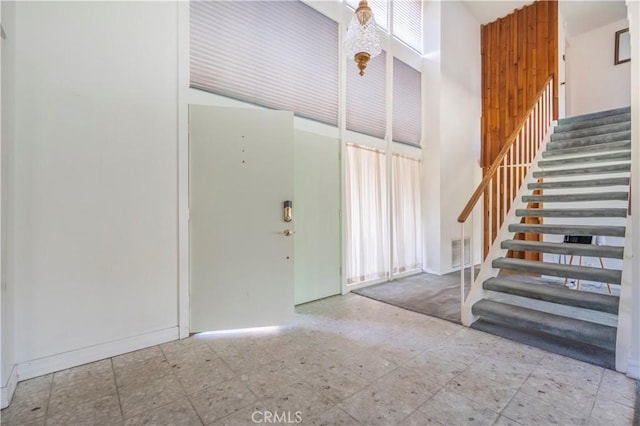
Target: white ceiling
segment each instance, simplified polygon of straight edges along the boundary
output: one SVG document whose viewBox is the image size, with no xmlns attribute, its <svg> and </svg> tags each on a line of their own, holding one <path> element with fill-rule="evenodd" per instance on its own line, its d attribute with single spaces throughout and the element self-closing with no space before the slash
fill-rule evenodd
<svg viewBox="0 0 640 426">
<path fill-rule="evenodd" d="M 567 37 L 571 37 L 592 29 L 626 18 L 626 8 L 624 0 L 559 0 L 559 10 L 566 22 L 566 29 Z M 462 2 L 480 24 L 486 24 L 506 15 L 525 5 L 533 3 L 533 0 L 519 1 L 507 0 L 503 1 L 497 0 L 492 1 L 484 0 L 467 0 Z"/>
</svg>

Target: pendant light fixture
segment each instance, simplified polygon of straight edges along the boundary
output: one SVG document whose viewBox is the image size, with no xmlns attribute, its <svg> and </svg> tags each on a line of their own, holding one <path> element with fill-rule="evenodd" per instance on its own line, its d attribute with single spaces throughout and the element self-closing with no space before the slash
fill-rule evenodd
<svg viewBox="0 0 640 426">
<path fill-rule="evenodd" d="M 380 39 L 372 12 L 366 0 L 361 0 L 349 25 L 345 40 L 345 50 L 348 57 L 353 57 L 360 71 L 358 75 L 363 76 L 365 68 L 370 59 L 380 54 L 382 49 Z"/>
</svg>

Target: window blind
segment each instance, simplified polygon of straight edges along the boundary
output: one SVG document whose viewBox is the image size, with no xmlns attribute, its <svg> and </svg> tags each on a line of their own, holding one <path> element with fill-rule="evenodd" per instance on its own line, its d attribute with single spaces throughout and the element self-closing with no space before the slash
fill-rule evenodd
<svg viewBox="0 0 640 426">
<path fill-rule="evenodd" d="M 386 122 L 385 93 L 386 64 L 386 53 L 383 49 L 380 55 L 370 60 L 363 76 L 359 76 L 357 66 L 351 58 L 348 59 L 350 63 L 347 70 L 346 111 L 346 129 L 381 138 L 385 138 Z"/>
<path fill-rule="evenodd" d="M 418 0 L 395 0 L 392 2 L 393 12 L 392 16 L 393 22 L 393 36 L 419 52 L 422 53 L 422 1 Z"/>
<path fill-rule="evenodd" d="M 339 57 L 338 24 L 300 1 L 191 1 L 190 6 L 190 83 L 191 87 L 271 108 L 292 111 L 297 115 L 333 125 L 338 125 L 338 85 Z"/>
<path fill-rule="evenodd" d="M 368 4 L 371 9 L 375 21 L 377 25 L 386 31 L 388 31 L 389 27 L 388 22 L 388 0 L 368 0 Z M 348 5 L 355 10 L 358 6 L 360 0 L 347 0 Z"/>
<path fill-rule="evenodd" d="M 421 123 L 422 119 L 421 106 L 421 73 L 398 59 L 394 57 L 393 64 L 393 109 L 392 140 L 399 142 L 419 146 L 421 141 Z"/>
</svg>

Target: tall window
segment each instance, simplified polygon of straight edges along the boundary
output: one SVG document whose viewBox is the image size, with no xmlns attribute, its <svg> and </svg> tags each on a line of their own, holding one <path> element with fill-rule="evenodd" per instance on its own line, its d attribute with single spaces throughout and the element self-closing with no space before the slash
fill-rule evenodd
<svg viewBox="0 0 640 426">
<path fill-rule="evenodd" d="M 367 0 L 372 12 L 377 25 L 386 32 L 391 33 L 394 37 L 415 50 L 420 53 L 422 52 L 422 0 Z M 354 9 L 358 8 L 359 0 L 346 0 L 347 4 Z M 389 19 L 393 24 L 390 32 Z"/>
<path fill-rule="evenodd" d="M 422 0 L 394 0 L 392 3 L 393 29 L 393 36 L 419 52 L 422 52 Z"/>
<path fill-rule="evenodd" d="M 387 169 L 387 157 L 384 151 L 348 144 L 346 148 L 345 162 L 346 174 L 345 188 L 346 194 L 346 255 L 347 259 L 346 276 L 348 285 L 387 279 L 395 275 L 421 269 L 423 252 L 422 246 L 421 205 L 421 174 L 420 161 L 394 154 L 391 159 L 391 188 L 388 190 Z M 391 202 L 389 206 L 389 191 L 391 195 Z"/>
<path fill-rule="evenodd" d="M 386 167 L 386 156 L 384 152 L 364 147 L 349 144 L 346 148 L 345 155 L 345 166 L 346 170 L 345 187 L 347 204 L 346 209 L 346 250 L 347 254 L 346 273 L 347 284 L 351 284 L 385 278 L 388 276 L 389 262 L 389 216 L 387 206 Z"/>
<path fill-rule="evenodd" d="M 388 18 L 388 0 L 368 0 L 368 3 L 372 11 L 376 24 L 384 30 L 388 31 L 389 27 Z M 360 0 L 347 0 L 348 5 L 355 10 L 358 6 Z"/>
<path fill-rule="evenodd" d="M 421 164 L 418 160 L 394 154 L 392 158 L 392 206 L 392 255 L 393 259 L 392 266 L 393 273 L 397 274 L 421 268 L 423 257 L 421 205 Z"/>
<path fill-rule="evenodd" d="M 191 1 L 190 6 L 190 81 L 191 87 L 272 108 L 292 111 L 297 115 L 333 125 L 338 125 L 338 85 L 339 59 L 338 23 L 299 1 Z"/>
<path fill-rule="evenodd" d="M 421 142 L 421 124 L 422 120 L 421 97 L 421 73 L 398 59 L 394 57 L 393 64 L 393 114 L 392 133 L 393 141 L 419 146 Z"/>
<path fill-rule="evenodd" d="M 381 138 L 385 138 L 386 126 L 385 82 L 386 78 L 386 53 L 384 49 L 379 56 L 370 61 L 367 67 L 365 77 L 359 76 L 354 61 L 349 61 L 352 67 L 347 74 L 346 113 L 346 129 Z"/>
</svg>

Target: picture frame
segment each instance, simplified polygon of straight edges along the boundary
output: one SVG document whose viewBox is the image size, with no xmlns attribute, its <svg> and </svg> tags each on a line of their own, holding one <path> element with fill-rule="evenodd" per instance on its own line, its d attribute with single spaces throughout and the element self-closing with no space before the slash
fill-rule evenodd
<svg viewBox="0 0 640 426">
<path fill-rule="evenodd" d="M 631 60 L 630 38 L 629 27 L 624 29 L 620 30 L 615 33 L 615 50 L 614 65 L 618 65 L 627 62 Z"/>
</svg>

